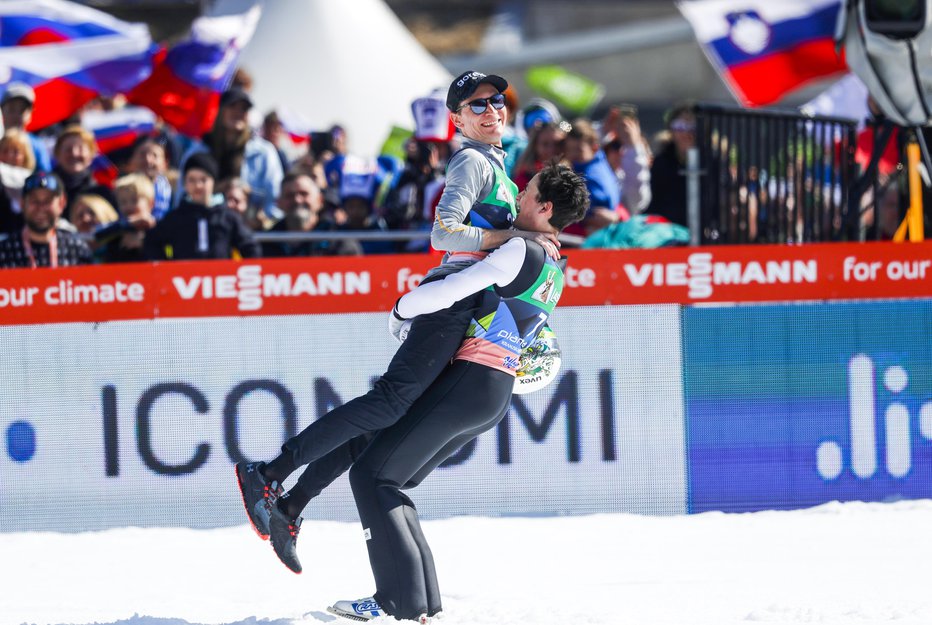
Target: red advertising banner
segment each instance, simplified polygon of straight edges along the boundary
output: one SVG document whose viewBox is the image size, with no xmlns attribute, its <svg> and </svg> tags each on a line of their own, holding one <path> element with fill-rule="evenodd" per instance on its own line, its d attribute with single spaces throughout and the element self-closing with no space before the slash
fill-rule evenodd
<svg viewBox="0 0 932 625">
<path fill-rule="evenodd" d="M 101 321 L 185 317 L 312 314 L 387 311 L 400 295 L 415 287 L 438 258 L 432 255 L 373 256 L 161 263 L 0 271 L 0 325 Z M 563 306 L 675 303 L 683 304 L 932 297 L 932 242 L 904 244 L 884 243 L 690 247 L 649 250 L 570 250 Z"/>
</svg>

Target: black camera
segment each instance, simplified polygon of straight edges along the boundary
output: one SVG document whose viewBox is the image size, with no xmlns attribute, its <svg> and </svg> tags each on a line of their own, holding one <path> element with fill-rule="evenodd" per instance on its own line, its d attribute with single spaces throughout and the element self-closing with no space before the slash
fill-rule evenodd
<svg viewBox="0 0 932 625">
<path fill-rule="evenodd" d="M 912 39 L 919 35 L 925 27 L 926 21 L 926 0 L 865 0 L 865 20 L 867 28 L 871 31 L 895 39 Z"/>
<path fill-rule="evenodd" d="M 894 123 L 903 126 L 924 126 L 932 123 L 932 55 L 928 54 L 932 46 L 932 25 L 929 20 L 932 9 L 932 0 L 845 0 L 839 13 L 836 40 L 844 43 L 846 59 L 849 67 L 865 84 L 871 96 L 886 116 Z"/>
</svg>

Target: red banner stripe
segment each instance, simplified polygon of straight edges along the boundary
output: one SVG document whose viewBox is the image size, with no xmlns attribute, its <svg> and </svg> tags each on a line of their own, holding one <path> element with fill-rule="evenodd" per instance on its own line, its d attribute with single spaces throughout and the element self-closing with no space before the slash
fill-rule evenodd
<svg viewBox="0 0 932 625">
<path fill-rule="evenodd" d="M 185 262 L 0 271 L 0 325 L 8 325 L 190 317 L 315 314 L 388 311 L 401 294 L 411 289 L 438 260 L 432 254 L 352 257 Z M 673 303 L 684 304 L 801 301 L 932 297 L 932 242 L 905 244 L 883 243 L 692 247 L 626 251 L 570 250 L 565 292 L 560 306 L 582 306 Z"/>
</svg>

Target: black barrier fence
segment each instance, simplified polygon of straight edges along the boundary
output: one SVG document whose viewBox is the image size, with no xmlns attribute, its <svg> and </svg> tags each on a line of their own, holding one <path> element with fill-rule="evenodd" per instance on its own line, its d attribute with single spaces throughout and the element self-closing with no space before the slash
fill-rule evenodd
<svg viewBox="0 0 932 625">
<path fill-rule="evenodd" d="M 891 240 L 903 221 L 911 202 L 910 196 L 908 146 L 922 137 L 926 145 L 932 143 L 932 128 L 910 129 L 896 126 L 887 120 L 868 122 L 863 132 L 864 140 L 859 145 L 859 160 L 864 172 L 855 183 L 852 194 L 860 199 L 861 234 L 863 240 Z M 932 225 L 932 182 L 928 177 L 927 168 L 930 161 L 919 152 L 917 156 L 923 160 L 917 171 L 921 181 L 921 201 L 926 233 Z"/>
<path fill-rule="evenodd" d="M 809 116 L 790 112 L 754 111 L 710 105 L 696 105 L 696 135 L 700 169 L 699 202 L 700 243 L 791 243 L 862 240 L 858 199 L 852 193 L 857 174 L 855 159 L 856 122 L 847 119 Z"/>
</svg>

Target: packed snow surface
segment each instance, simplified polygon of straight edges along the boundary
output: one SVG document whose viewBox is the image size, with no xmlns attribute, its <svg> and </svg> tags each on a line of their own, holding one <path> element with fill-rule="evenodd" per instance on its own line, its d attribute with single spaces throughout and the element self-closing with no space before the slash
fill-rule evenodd
<svg viewBox="0 0 932 625">
<path fill-rule="evenodd" d="M 914 501 L 883 504 L 835 503 L 801 511 L 656 517 L 615 514 L 571 517 L 503 518 L 460 517 L 423 523 L 437 563 L 444 605 L 441 625 L 593 625 L 864 624 L 929 625 L 932 621 L 932 501 Z M 325 612 L 335 600 L 363 598 L 374 590 L 361 528 L 355 523 L 306 521 L 297 544 L 305 573 L 292 575 L 247 525 L 213 530 L 125 528 L 83 533 L 0 533 L 0 625 L 230 625 L 351 624 Z M 389 617 L 374 623 L 396 623 Z"/>
</svg>

